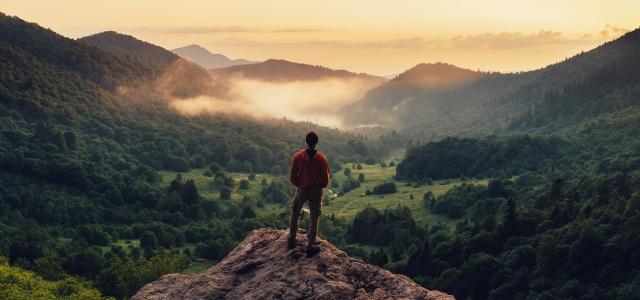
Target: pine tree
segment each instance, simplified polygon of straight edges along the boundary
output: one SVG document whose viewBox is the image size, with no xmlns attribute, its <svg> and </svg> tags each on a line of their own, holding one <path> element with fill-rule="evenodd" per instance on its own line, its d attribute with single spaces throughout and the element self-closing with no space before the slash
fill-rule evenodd
<svg viewBox="0 0 640 300">
<path fill-rule="evenodd" d="M 515 202 L 513 198 L 509 198 L 506 204 L 506 209 L 503 221 L 503 236 L 505 239 L 516 234 L 517 232 L 517 227 L 518 221 L 517 210 Z"/>
<path fill-rule="evenodd" d="M 200 198 L 197 188 L 193 179 L 188 179 L 182 186 L 180 190 L 180 195 L 183 202 L 189 204 L 194 204 L 198 202 Z"/>
</svg>

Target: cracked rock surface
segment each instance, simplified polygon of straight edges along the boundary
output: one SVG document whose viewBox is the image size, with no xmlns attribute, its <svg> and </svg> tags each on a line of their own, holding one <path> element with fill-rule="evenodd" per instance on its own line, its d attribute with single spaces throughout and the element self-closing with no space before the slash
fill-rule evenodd
<svg viewBox="0 0 640 300">
<path fill-rule="evenodd" d="M 297 247 L 291 250 L 287 249 L 287 231 L 262 228 L 253 231 L 217 265 L 193 275 L 168 274 L 144 286 L 131 299 L 135 300 L 154 299 L 300 299 L 304 298 L 321 299 L 455 299 L 448 294 L 428 290 L 415 283 L 409 278 L 363 262 L 349 256 L 326 241 L 321 240 L 322 252 L 309 259 L 305 255 L 306 236 L 299 232 L 297 236 Z"/>
</svg>

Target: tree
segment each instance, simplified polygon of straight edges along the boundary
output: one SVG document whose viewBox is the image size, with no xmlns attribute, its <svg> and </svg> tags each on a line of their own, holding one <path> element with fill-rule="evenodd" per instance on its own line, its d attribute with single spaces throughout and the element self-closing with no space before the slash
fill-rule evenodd
<svg viewBox="0 0 640 300">
<path fill-rule="evenodd" d="M 509 198 L 509 199 L 506 203 L 506 207 L 504 216 L 503 221 L 502 228 L 503 238 L 507 238 L 516 234 L 518 225 L 518 219 L 517 210 L 515 202 L 513 198 Z"/>
<path fill-rule="evenodd" d="M 345 168 L 344 171 L 343 170 L 345 176 L 350 177 L 351 175 L 351 169 L 349 168 Z"/>
<path fill-rule="evenodd" d="M 72 131 L 68 131 L 64 133 L 64 138 L 66 142 L 66 147 L 67 145 L 68 150 L 72 151 L 77 149 L 77 139 L 75 133 Z"/>
<path fill-rule="evenodd" d="M 365 181 L 365 175 L 363 173 L 359 173 L 358 177 L 358 181 L 361 183 L 364 183 Z"/>
<path fill-rule="evenodd" d="M 223 186 L 220 190 L 219 194 L 221 199 L 228 200 L 231 198 L 232 191 L 231 188 L 227 187 L 228 186 Z"/>
<path fill-rule="evenodd" d="M 431 259 L 431 250 L 429 244 L 429 240 L 425 239 L 421 248 L 418 249 L 409 259 L 407 263 L 405 272 L 411 276 L 415 276 L 429 269 L 428 265 Z"/>
<path fill-rule="evenodd" d="M 188 179 L 182 186 L 180 190 L 180 195 L 183 202 L 187 204 L 194 204 L 198 202 L 200 198 L 197 188 L 193 179 Z"/>
<path fill-rule="evenodd" d="M 244 206 L 242 213 L 240 217 L 240 218 L 244 219 L 251 218 L 251 219 L 256 218 L 257 215 L 256 214 L 254 210 L 249 206 Z"/>
<path fill-rule="evenodd" d="M 279 165 L 275 165 L 271 168 L 271 172 L 269 172 L 273 175 L 280 175 L 282 172 L 281 167 Z"/>
<path fill-rule="evenodd" d="M 378 195 L 395 193 L 397 192 L 397 188 L 394 182 L 385 182 L 387 183 L 382 183 L 377 185 L 373 187 L 372 193 Z"/>
<path fill-rule="evenodd" d="M 433 209 L 435 202 L 436 199 L 434 195 L 431 191 L 428 191 L 423 194 L 423 205 L 424 207 L 429 209 Z"/>
<path fill-rule="evenodd" d="M 149 249 L 147 248 L 153 249 L 157 248 L 158 244 L 158 241 L 154 232 L 148 230 L 143 232 L 140 239 L 140 246 L 145 249 Z"/>
<path fill-rule="evenodd" d="M 213 162 L 209 167 L 209 171 L 210 169 L 212 173 L 215 174 L 221 171 L 222 170 L 222 166 L 216 162 Z"/>
<path fill-rule="evenodd" d="M 100 250 L 96 247 L 91 247 L 83 250 L 77 254 L 73 258 L 73 262 L 71 268 L 72 273 L 88 278 L 95 278 L 96 276 L 104 266 L 105 262 L 104 258 Z"/>
<path fill-rule="evenodd" d="M 182 177 L 181 173 L 178 173 L 174 179 L 174 180 L 171 181 L 169 189 L 169 192 L 174 192 L 172 191 L 180 192 L 182 188 Z"/>
<path fill-rule="evenodd" d="M 467 286 L 466 287 L 468 294 L 472 299 L 485 299 L 488 295 L 491 286 L 490 282 L 494 274 L 498 272 L 500 268 L 499 262 L 492 256 L 482 253 L 477 253 L 472 255 L 464 265 L 462 271 Z"/>
<path fill-rule="evenodd" d="M 239 184 L 239 188 L 243 190 L 248 190 L 250 188 L 250 184 L 249 180 L 245 179 L 242 179 Z"/>
<path fill-rule="evenodd" d="M 383 247 L 380 247 L 378 251 L 372 251 L 370 255 L 369 261 L 370 263 L 380 267 L 384 267 L 384 265 L 388 263 L 389 259 L 387 254 Z"/>
<path fill-rule="evenodd" d="M 330 186 L 333 188 L 338 188 L 339 186 L 339 185 L 338 181 L 334 178 L 332 178 L 331 181 Z"/>
<path fill-rule="evenodd" d="M 158 240 L 158 244 L 163 247 L 168 248 L 170 248 L 176 246 L 175 239 L 174 235 L 169 232 L 163 230 L 159 235 Z"/>
</svg>

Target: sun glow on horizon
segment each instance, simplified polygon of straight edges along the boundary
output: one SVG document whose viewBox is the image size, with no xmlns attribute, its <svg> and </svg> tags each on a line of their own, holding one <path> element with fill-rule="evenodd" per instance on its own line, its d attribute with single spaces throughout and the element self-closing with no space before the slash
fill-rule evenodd
<svg viewBox="0 0 640 300">
<path fill-rule="evenodd" d="M 640 5 L 639 1 L 612 1 L 604 7 L 602 1 L 538 1 L 529 3 L 510 1 L 491 1 L 479 3 L 474 1 L 419 1 L 415 0 L 354 2 L 332 1 L 302 4 L 296 1 L 191 1 L 187 3 L 168 1 L 111 1 L 107 2 L 74 0 L 61 2 L 0 0 L 0 11 L 41 25 L 69 37 L 76 38 L 107 30 L 115 30 L 170 49 L 196 43 L 215 53 L 257 61 L 276 58 L 379 75 L 396 74 L 419 63 L 441 61 L 472 69 L 507 72 L 537 69 L 599 45 L 639 26 L 637 15 Z"/>
</svg>

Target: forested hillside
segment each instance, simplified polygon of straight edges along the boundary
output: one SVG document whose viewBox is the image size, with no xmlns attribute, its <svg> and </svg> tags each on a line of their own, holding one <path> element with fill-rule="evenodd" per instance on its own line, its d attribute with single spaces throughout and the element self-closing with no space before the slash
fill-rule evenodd
<svg viewBox="0 0 640 300">
<path fill-rule="evenodd" d="M 424 194 L 425 209 L 458 222 L 454 231 L 437 226 L 428 227 L 419 247 L 408 260 L 404 272 L 428 286 L 449 292 L 461 298 L 469 296 L 475 299 L 527 299 L 536 295 L 544 298 L 633 299 L 640 296 L 640 259 L 638 233 L 640 190 L 640 142 L 637 134 L 640 130 L 640 110 L 633 108 L 606 113 L 562 131 L 556 136 L 496 136 L 472 138 L 449 138 L 410 147 L 405 158 L 397 167 L 397 175 L 420 184 L 430 183 L 432 179 L 459 177 L 491 179 L 487 186 L 464 183 L 440 196 Z M 600 98 L 603 103 L 619 99 Z"/>
<path fill-rule="evenodd" d="M 274 82 L 301 81 L 310 81 L 330 79 L 357 79 L 378 84 L 384 82 L 384 78 L 361 73 L 355 73 L 344 70 L 335 70 L 324 67 L 291 62 L 285 60 L 275 59 L 271 59 L 266 61 L 258 63 L 239 65 L 219 69 L 209 70 L 213 76 L 227 77 L 236 75 L 244 78 Z"/>
<path fill-rule="evenodd" d="M 599 47 L 538 70 L 518 73 L 479 73 L 444 64 L 419 65 L 376 89 L 372 90 L 361 100 L 344 111 L 345 115 L 352 117 L 353 124 L 375 124 L 403 128 L 418 138 L 434 138 L 457 134 L 467 135 L 491 132 L 501 133 L 533 130 L 553 124 L 572 124 L 602 114 L 637 105 L 640 93 L 638 68 L 640 63 L 640 28 Z M 448 86 L 437 86 L 416 80 L 406 81 L 405 77 L 433 78 L 456 83 Z M 549 130 L 558 130 L 557 125 Z"/>
<path fill-rule="evenodd" d="M 640 297 L 640 259 L 638 232 L 640 189 L 640 142 L 637 134 L 640 130 L 640 78 L 637 71 L 640 63 L 640 29 L 597 48 L 537 71 L 514 74 L 485 74 L 465 86 L 437 90 L 422 86 L 398 98 L 388 84 L 379 88 L 396 100 L 410 98 L 391 119 L 403 122 L 410 134 L 428 142 L 410 144 L 403 160 L 397 166 L 397 178 L 408 180 L 414 185 L 430 185 L 435 180 L 458 178 L 463 183 L 441 195 L 423 194 L 424 209 L 457 222 L 454 228 L 434 224 L 416 229 L 416 249 L 397 252 L 397 244 L 380 239 L 366 242 L 371 245 L 388 244 L 391 251 L 381 251 L 369 258 L 401 271 L 427 286 L 454 294 L 457 298 L 490 299 L 632 299 Z M 358 228 L 360 232 L 375 232 L 377 227 L 396 222 L 380 212 L 363 211 L 352 224 L 370 224 Z M 474 184 L 471 180 L 488 179 L 488 185 Z M 367 103 L 380 103 L 380 99 L 373 100 L 371 92 Z M 405 262 L 394 257 L 410 256 Z"/>
<path fill-rule="evenodd" d="M 152 71 L 146 74 L 152 81 L 148 87 L 140 86 L 135 86 L 133 92 L 127 90 L 120 94 L 131 93 L 136 98 L 188 98 L 205 95 L 220 96 L 226 92 L 226 87 L 213 81 L 208 74 L 206 70 L 191 62 L 181 58 L 177 55 L 161 47 L 142 41 L 131 36 L 108 31 L 81 38 L 77 41 L 97 48 L 105 52 L 113 54 L 126 61 L 136 61 L 148 66 Z M 145 87 L 147 94 L 141 94 L 140 90 L 145 91 Z"/>
<path fill-rule="evenodd" d="M 176 181 L 172 189 L 161 184 L 160 170 L 188 171 L 194 168 L 228 172 L 235 171 L 282 174 L 288 170 L 291 153 L 302 147 L 307 130 L 316 130 L 322 138 L 321 148 L 333 161 L 332 167 L 339 169 L 342 160 L 360 160 L 381 155 L 392 146 L 380 140 L 374 141 L 307 123 L 296 123 L 285 120 L 261 121 L 233 115 L 205 115 L 197 117 L 185 117 L 169 107 L 164 94 L 153 91 L 162 76 L 158 71 L 166 62 L 156 62 L 156 54 L 147 57 L 152 63 L 140 58 L 147 51 L 125 53 L 131 44 L 140 45 L 139 41 L 109 33 L 114 39 L 106 44 L 114 46 L 121 40 L 129 41 L 112 53 L 61 36 L 51 31 L 13 17 L 0 15 L 0 256 L 7 257 L 12 265 L 35 271 L 47 280 L 59 280 L 69 275 L 79 276 L 92 280 L 103 293 L 119 297 L 131 295 L 141 285 L 165 273 L 183 270 L 189 262 L 176 248 L 191 243 L 222 241 L 224 246 L 215 257 L 225 253 L 249 230 L 272 222 L 240 219 L 242 211 L 229 210 L 228 214 L 213 201 L 201 201 L 192 182 Z M 270 192 L 283 196 L 282 185 L 272 185 Z M 122 239 L 143 240 L 139 246 L 123 244 Z"/>
<path fill-rule="evenodd" d="M 334 176 L 324 194 L 320 236 L 364 261 L 407 275 L 424 286 L 450 293 L 461 299 L 640 299 L 640 29 L 594 49 L 536 71 L 506 74 L 472 71 L 443 63 L 419 65 L 389 81 L 373 76 L 278 60 L 208 71 L 162 48 L 123 34 L 104 32 L 75 41 L 15 17 L 0 15 L 0 297 L 91 299 L 131 297 L 142 285 L 166 273 L 196 272 L 219 261 L 251 230 L 262 227 L 286 228 L 288 215 L 287 204 L 295 189 L 286 178 L 292 153 L 304 146 L 304 134 L 312 129 L 320 135 L 319 149 L 328 156 Z M 225 94 L 227 81 L 234 76 L 278 84 L 297 81 L 364 80 L 374 86 L 361 101 L 342 109 L 351 125 L 387 125 L 389 135 L 374 127 L 375 139 L 302 122 L 279 119 L 257 119 L 231 114 L 181 115 L 169 102 Z"/>
</svg>

